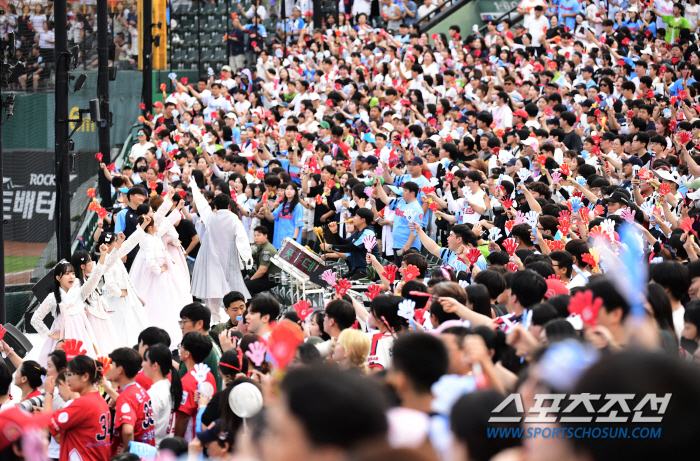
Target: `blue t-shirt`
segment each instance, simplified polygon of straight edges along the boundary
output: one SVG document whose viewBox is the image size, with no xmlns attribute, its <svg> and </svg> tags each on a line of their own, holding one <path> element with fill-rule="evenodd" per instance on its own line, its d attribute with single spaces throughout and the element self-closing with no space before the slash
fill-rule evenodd
<svg viewBox="0 0 700 461">
<path fill-rule="evenodd" d="M 302 234 L 301 229 L 304 223 L 304 214 L 303 207 L 299 202 L 291 212 L 288 209 L 283 211 L 284 205 L 280 205 L 273 213 L 275 221 L 273 245 L 276 249 L 280 250 L 284 238 L 293 238 L 294 234 L 295 228 L 300 228 L 297 235 L 296 241 L 301 244 L 302 238 Z"/>
<path fill-rule="evenodd" d="M 410 174 L 403 175 L 394 177 L 394 186 L 401 187 L 408 182 L 412 182 L 418 185 L 419 189 L 429 186 L 431 186 L 430 181 L 426 177 L 421 175 L 417 178 L 412 178 Z M 426 213 L 422 221 L 422 227 L 426 227 L 428 223 L 428 213 Z M 421 197 L 425 195 L 420 189 L 417 196 L 417 203 L 422 204 Z"/>
<path fill-rule="evenodd" d="M 678 93 L 683 90 L 683 79 L 677 79 L 672 85 L 669 89 L 670 91 L 670 95 L 673 96 L 678 96 Z M 696 82 L 695 78 L 690 77 L 687 83 L 687 84 L 689 88 L 691 84 Z"/>
<path fill-rule="evenodd" d="M 407 204 L 402 198 L 397 203 L 392 233 L 393 239 L 393 248 L 402 248 L 408 241 L 411 232 L 407 215 L 413 214 L 413 221 L 421 225 L 424 218 L 422 206 L 417 200 Z M 414 231 L 415 238 L 412 247 L 420 250 L 421 246 L 420 240 Z"/>
<path fill-rule="evenodd" d="M 564 18 L 562 14 L 576 14 L 582 11 L 578 0 L 560 0 L 558 7 L 558 13 L 559 23 L 565 25 L 572 32 L 575 28 L 576 24 L 575 20 L 575 16 L 571 17 Z"/>
</svg>

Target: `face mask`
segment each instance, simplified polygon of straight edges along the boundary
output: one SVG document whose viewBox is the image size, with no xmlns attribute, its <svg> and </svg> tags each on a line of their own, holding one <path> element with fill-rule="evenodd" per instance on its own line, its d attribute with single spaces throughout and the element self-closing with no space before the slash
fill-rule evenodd
<svg viewBox="0 0 700 461">
<path fill-rule="evenodd" d="M 681 347 L 686 350 L 689 354 L 693 354 L 698 347 L 698 343 L 695 341 L 685 338 L 682 337 L 680 340 L 680 347 Z"/>
</svg>

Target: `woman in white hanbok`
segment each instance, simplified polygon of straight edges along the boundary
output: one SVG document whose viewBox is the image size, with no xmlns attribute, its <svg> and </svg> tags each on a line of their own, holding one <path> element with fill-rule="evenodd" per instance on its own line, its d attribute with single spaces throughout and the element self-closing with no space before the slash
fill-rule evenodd
<svg viewBox="0 0 700 461">
<path fill-rule="evenodd" d="M 192 297 L 189 292 L 190 287 L 189 280 L 184 284 L 178 284 L 175 264 L 158 234 L 159 229 L 155 219 L 144 228 L 146 234 L 140 244 L 140 249 L 129 272 L 129 276 L 138 294 L 144 302 L 150 325 L 159 327 L 167 331 L 170 336 L 171 346 L 178 345 L 183 335 L 178 324 L 182 307 L 192 302 Z M 140 216 L 138 220 L 140 224 L 144 222 L 145 216 Z"/>
<path fill-rule="evenodd" d="M 42 337 L 46 339 L 39 356 L 38 361 L 42 366 L 46 366 L 49 353 L 55 349 L 58 342 L 70 339 L 74 339 L 82 342 L 87 355 L 92 358 L 96 358 L 101 354 L 106 353 L 99 349 L 95 334 L 86 314 L 87 307 L 84 302 L 88 295 L 95 290 L 105 270 L 105 260 L 107 256 L 107 247 L 102 244 L 100 261 L 95 267 L 83 285 L 77 283 L 74 267 L 69 262 L 62 260 L 53 268 L 53 274 L 55 279 L 53 292 L 49 293 L 35 312 L 30 323 Z M 44 323 L 44 319 L 50 312 L 54 318 L 53 324 L 49 330 Z"/>
<path fill-rule="evenodd" d="M 122 244 L 123 232 L 117 236 L 110 234 L 106 242 L 110 252 L 116 247 L 117 251 L 114 264 L 104 272 L 104 279 L 103 294 L 108 305 L 108 309 L 112 314 L 112 322 L 119 338 L 123 340 L 125 346 L 130 347 L 138 343 L 138 334 L 150 325 L 148 317 L 142 301 L 132 283 L 127 270 L 122 260 L 142 239 L 145 235 L 143 229 L 149 220 L 144 222 L 141 226 L 137 226 L 136 231 Z"/>
<path fill-rule="evenodd" d="M 175 265 L 174 272 L 174 278 L 179 286 L 190 283 L 190 275 L 185 254 L 180 242 L 176 227 L 182 217 L 179 211 L 173 206 L 172 197 L 174 190 L 168 192 L 167 197 L 159 196 L 154 196 L 149 200 L 149 204 L 155 213 L 154 216 L 158 229 L 157 235 L 161 238 L 164 246 Z M 169 210 L 171 212 L 166 217 Z"/>
</svg>

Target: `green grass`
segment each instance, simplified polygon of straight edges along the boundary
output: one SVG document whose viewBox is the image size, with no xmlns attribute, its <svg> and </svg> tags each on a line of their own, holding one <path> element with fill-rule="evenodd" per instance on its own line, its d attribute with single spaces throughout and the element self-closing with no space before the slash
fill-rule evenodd
<svg viewBox="0 0 700 461">
<path fill-rule="evenodd" d="M 27 270 L 34 269 L 40 257 L 38 256 L 5 256 L 4 260 L 5 266 L 5 274 L 8 274 Z"/>
</svg>

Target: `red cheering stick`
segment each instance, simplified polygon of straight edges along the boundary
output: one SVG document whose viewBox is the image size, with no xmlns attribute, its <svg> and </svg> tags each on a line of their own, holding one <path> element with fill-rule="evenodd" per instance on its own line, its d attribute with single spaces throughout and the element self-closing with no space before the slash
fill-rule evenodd
<svg viewBox="0 0 700 461">
<path fill-rule="evenodd" d="M 96 194 L 96 192 L 94 188 L 91 188 L 87 190 L 87 196 L 93 198 L 95 198 Z"/>
<path fill-rule="evenodd" d="M 503 242 L 503 246 L 506 250 L 509 255 L 513 256 L 516 249 L 518 245 L 517 244 L 514 238 L 510 237 L 512 238 L 505 239 Z"/>
<path fill-rule="evenodd" d="M 351 284 L 348 279 L 343 278 L 338 281 L 335 287 L 336 291 L 336 294 L 341 297 L 345 295 L 351 286 Z"/>
<path fill-rule="evenodd" d="M 696 235 L 697 237 L 697 232 L 693 230 L 693 225 L 695 221 L 695 218 L 687 217 L 681 222 L 680 227 L 684 232 L 688 233 L 692 233 Z"/>
<path fill-rule="evenodd" d="M 181 191 L 178 191 L 178 194 L 182 200 L 183 199 L 186 197 L 187 192 L 183 190 L 179 190 Z"/>
<path fill-rule="evenodd" d="M 436 212 L 438 209 L 438 204 L 434 202 L 430 202 L 432 203 L 429 203 L 429 209 L 434 212 Z"/>
<path fill-rule="evenodd" d="M 597 321 L 598 313 L 603 303 L 602 298 L 594 298 L 592 290 L 587 290 L 584 292 L 578 292 L 570 299 L 568 309 L 571 314 L 580 315 L 584 324 L 592 327 L 597 325 Z"/>
<path fill-rule="evenodd" d="M 693 133 L 685 131 L 687 132 L 682 132 L 679 134 L 679 138 L 682 143 L 685 144 L 686 144 L 692 140 L 692 134 Z"/>
<path fill-rule="evenodd" d="M 545 155 L 541 155 L 537 157 L 537 160 L 540 165 L 544 165 L 546 162 L 547 157 Z"/>
<path fill-rule="evenodd" d="M 99 217 L 101 219 L 108 215 L 108 212 L 105 207 L 100 207 L 99 209 L 98 207 L 97 213 Z"/>
<path fill-rule="evenodd" d="M 141 110 L 145 110 L 146 108 L 145 103 L 140 103 L 139 105 L 139 109 Z"/>
<path fill-rule="evenodd" d="M 376 297 L 380 295 L 381 291 L 381 287 L 376 284 L 372 284 L 374 285 L 370 285 L 367 289 L 367 296 L 370 300 L 374 300 Z"/>
<path fill-rule="evenodd" d="M 414 320 L 420 322 L 422 321 L 426 310 L 428 309 L 426 308 L 422 308 L 424 309 L 415 309 L 414 312 Z"/>
<path fill-rule="evenodd" d="M 564 248 L 564 243 L 559 240 L 545 240 L 546 245 L 547 245 L 551 252 L 552 251 L 562 251 Z"/>
<path fill-rule="evenodd" d="M 313 312 L 313 308 L 311 307 L 311 303 L 305 300 L 300 300 L 292 306 L 297 313 L 301 321 L 305 321 L 308 316 Z"/>
<path fill-rule="evenodd" d="M 324 199 L 320 196 L 322 195 L 316 195 L 315 200 L 318 205 L 322 204 L 323 200 Z"/>
<path fill-rule="evenodd" d="M 507 268 L 512 272 L 516 272 L 518 269 L 518 265 L 513 262 L 508 262 L 510 263 L 506 264 L 506 268 Z"/>
<path fill-rule="evenodd" d="M 419 275 L 420 271 L 415 265 L 409 265 L 403 270 L 403 274 L 405 281 L 410 281 L 414 279 L 415 277 Z"/>
<path fill-rule="evenodd" d="M 332 189 L 335 186 L 336 182 L 332 179 L 327 182 L 326 186 L 328 189 Z"/>
<path fill-rule="evenodd" d="M 601 205 L 595 205 L 594 209 L 593 210 L 594 216 L 600 216 L 604 214 L 605 210 L 605 208 Z"/>
<path fill-rule="evenodd" d="M 388 265 L 390 266 L 386 266 L 384 271 L 382 274 L 383 278 L 384 277 L 388 280 L 391 285 L 395 282 L 398 269 L 398 267 L 392 264 Z"/>
<path fill-rule="evenodd" d="M 98 365 L 98 370 L 102 373 L 103 377 L 111 368 L 112 359 L 108 357 L 102 356 L 101 356 L 96 359 L 96 361 Z"/>
<path fill-rule="evenodd" d="M 506 210 L 511 208 L 513 204 L 513 200 L 509 198 L 507 198 L 503 200 L 502 203 L 503 206 Z"/>
<path fill-rule="evenodd" d="M 281 203 L 284 199 L 282 195 L 279 195 L 277 198 L 277 202 Z"/>
<path fill-rule="evenodd" d="M 113 172 L 116 170 L 116 167 L 114 163 L 110 163 L 107 167 L 108 171 Z"/>
<path fill-rule="evenodd" d="M 567 163 L 563 163 L 560 167 L 559 169 L 561 174 L 565 177 L 568 177 L 570 174 L 570 168 L 568 164 Z"/>
<path fill-rule="evenodd" d="M 148 185 L 151 190 L 155 190 L 157 188 L 158 184 L 156 181 L 152 181 L 148 183 Z"/>
<path fill-rule="evenodd" d="M 435 192 L 435 187 L 430 186 L 426 186 L 422 188 L 421 187 L 421 191 L 425 194 L 428 195 Z"/>
<path fill-rule="evenodd" d="M 449 183 L 450 183 L 454 180 L 455 176 L 453 173 L 449 172 L 448 171 L 445 175 L 445 181 Z"/>
<path fill-rule="evenodd" d="M 87 351 L 83 348 L 82 350 L 83 342 L 75 339 L 68 339 L 63 345 L 63 349 L 66 354 L 67 361 L 69 361 L 76 357 L 80 355 L 86 355 Z"/>
<path fill-rule="evenodd" d="M 480 250 L 475 248 L 472 248 L 467 251 L 466 255 L 468 260 L 469 260 L 471 266 L 474 266 L 482 254 Z"/>
<path fill-rule="evenodd" d="M 182 85 L 186 86 L 188 83 L 188 78 L 186 77 L 182 77 L 181 80 Z"/>
<path fill-rule="evenodd" d="M 7 331 L 1 324 L 0 327 L 0 341 L 2 341 Z"/>
<path fill-rule="evenodd" d="M 100 205 L 98 201 L 94 200 L 92 201 L 91 201 L 88 207 L 89 210 L 92 211 L 97 211 L 100 207 Z"/>
<path fill-rule="evenodd" d="M 511 233 L 513 228 L 515 224 L 515 220 L 510 220 L 505 223 L 504 228 L 509 232 L 507 233 Z"/>
<path fill-rule="evenodd" d="M 103 156 L 103 154 L 98 152 L 98 153 L 95 154 L 95 158 L 99 161 L 97 162 L 102 162 Z"/>
<path fill-rule="evenodd" d="M 435 301 L 439 300 L 439 297 L 435 296 L 432 295 L 426 292 L 418 291 L 409 291 L 409 294 L 413 296 L 425 297 L 430 298 L 430 301 Z"/>
</svg>

